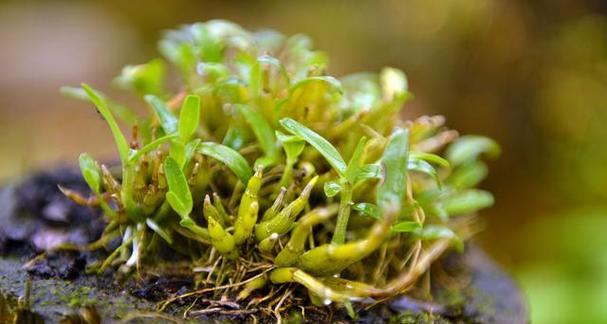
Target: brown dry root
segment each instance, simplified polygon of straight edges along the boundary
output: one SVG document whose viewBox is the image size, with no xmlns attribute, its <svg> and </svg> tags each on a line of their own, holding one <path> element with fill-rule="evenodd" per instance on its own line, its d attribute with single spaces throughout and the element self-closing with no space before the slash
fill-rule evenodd
<svg viewBox="0 0 607 324">
<path fill-rule="evenodd" d="M 188 298 L 195 298 L 199 302 L 203 296 L 217 296 L 207 300 L 224 301 L 217 303 L 208 303 L 209 307 L 202 310 L 187 310 L 183 317 L 213 314 L 234 315 L 252 315 L 261 312 L 275 316 L 277 320 L 281 319 L 281 313 L 287 306 L 296 304 L 293 288 L 287 285 L 291 282 L 300 284 L 307 288 L 316 303 L 327 306 L 333 302 L 346 303 L 363 299 L 368 297 L 377 298 L 391 297 L 404 293 L 415 284 L 422 275 L 429 269 L 430 265 L 444 253 L 451 245 L 451 241 L 447 239 L 439 239 L 421 251 L 417 262 L 383 287 L 377 287 L 361 282 L 332 277 L 324 277 L 318 278 L 294 267 L 276 268 L 266 263 L 264 268 L 250 269 L 244 270 L 249 273 L 257 270 L 257 274 L 247 279 L 220 286 L 204 288 L 170 298 L 159 304 L 158 311 L 164 311 L 171 303 Z M 229 297 L 239 290 L 236 300 L 243 300 L 249 297 L 253 291 L 264 287 L 268 280 L 275 284 L 266 296 L 251 299 L 246 306 L 229 301 Z"/>
<path fill-rule="evenodd" d="M 262 312 L 281 320 L 281 311 L 298 305 L 299 297 L 293 294 L 294 288 L 290 283 L 297 283 L 307 288 L 313 303 L 317 305 L 328 305 L 334 302 L 347 305 L 352 301 L 359 301 L 366 298 L 381 300 L 397 296 L 407 292 L 411 288 L 426 274 L 431 265 L 452 246 L 453 242 L 450 238 L 441 238 L 425 246 L 416 245 L 411 248 L 410 254 L 417 253 L 416 257 L 410 257 L 409 266 L 382 286 L 378 286 L 355 280 L 349 280 L 331 276 L 319 276 L 311 274 L 297 267 L 276 267 L 270 259 L 259 262 L 252 262 L 240 257 L 233 266 L 236 270 L 229 275 L 233 277 L 229 284 L 204 288 L 169 298 L 157 306 L 159 311 L 165 310 L 167 306 L 176 301 L 191 298 L 198 300 L 220 300 L 231 305 L 214 304 L 202 311 L 185 311 L 184 316 L 195 316 L 210 313 L 253 316 L 258 312 Z M 461 238 L 468 238 L 477 230 L 473 218 L 462 218 L 453 224 Z M 302 219 L 306 227 L 314 223 L 318 219 L 325 219 L 334 214 L 334 210 L 315 210 L 305 215 Z M 207 282 L 211 286 L 216 280 L 211 280 L 211 275 L 219 275 L 226 272 L 225 258 L 219 256 L 211 268 L 205 268 L 209 275 Z M 367 238 L 360 241 L 366 241 L 375 236 L 384 234 L 379 229 L 384 222 L 379 222 Z M 266 287 L 270 290 L 264 296 L 250 298 L 253 292 Z M 236 301 L 243 301 L 248 298 L 249 302 L 244 306 Z"/>
</svg>

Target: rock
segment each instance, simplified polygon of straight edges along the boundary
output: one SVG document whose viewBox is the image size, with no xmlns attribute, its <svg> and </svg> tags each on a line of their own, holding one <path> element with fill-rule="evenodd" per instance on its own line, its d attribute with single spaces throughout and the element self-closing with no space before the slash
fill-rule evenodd
<svg viewBox="0 0 607 324">
<path fill-rule="evenodd" d="M 38 258 L 22 267 L 25 260 L 36 255 L 33 251 L 47 251 L 61 243 L 85 244 L 99 237 L 104 226 L 99 213 L 68 201 L 56 187 L 57 182 L 85 193 L 86 186 L 77 173 L 66 169 L 38 174 L 17 186 L 0 189 L 0 253 L 0 323 L 5 323 L 17 315 L 33 321 L 57 322 L 63 319 L 77 322 L 85 318 L 101 318 L 105 321 L 114 321 L 141 312 L 149 314 L 155 310 L 157 302 L 174 294 L 180 294 L 191 290 L 193 286 L 192 278 L 148 276 L 142 280 L 128 280 L 121 286 L 109 272 L 101 276 L 85 275 L 85 265 L 96 256 L 75 251 L 50 252 L 43 258 Z M 411 292 L 405 296 L 381 304 L 367 311 L 360 310 L 358 322 L 373 323 L 390 321 L 407 323 L 528 323 L 528 315 L 525 301 L 514 281 L 477 247 L 470 243 L 463 254 L 451 253 L 432 266 L 431 300 L 425 300 Z M 318 315 L 324 313 L 306 312 L 306 320 L 310 322 L 351 322 L 344 309 L 336 309 L 329 318 Z M 31 308 L 27 309 L 15 304 L 16 297 L 24 296 L 27 280 L 31 280 Z M 176 302 L 169 311 L 180 315 L 195 300 L 183 300 L 182 304 Z M 205 314 L 204 309 L 196 311 L 202 315 L 193 322 L 215 322 L 218 318 Z M 242 320 L 248 317 L 230 317 L 225 315 L 218 320 Z M 456 283 L 455 288 L 441 282 L 439 275 L 448 278 L 447 282 Z M 264 314 L 260 321 L 275 319 Z M 213 301 L 207 300 L 209 308 Z"/>
<path fill-rule="evenodd" d="M 6 187 L 0 190 L 0 201 L 4 204 L 0 211 L 0 250 L 6 253 L 9 248 L 17 246 L 35 251 L 45 251 L 53 248 L 60 244 L 69 243 L 77 245 L 82 245 L 97 239 L 102 233 L 104 225 L 100 212 L 84 206 L 80 206 L 67 199 L 58 188 L 59 184 L 65 187 L 89 195 L 89 190 L 79 174 L 74 170 L 66 168 L 60 168 L 52 171 L 39 173 L 24 181 L 20 185 Z"/>
</svg>

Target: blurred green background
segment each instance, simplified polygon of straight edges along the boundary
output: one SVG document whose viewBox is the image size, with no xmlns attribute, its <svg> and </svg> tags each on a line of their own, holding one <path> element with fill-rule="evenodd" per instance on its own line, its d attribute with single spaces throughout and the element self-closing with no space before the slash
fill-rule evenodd
<svg viewBox="0 0 607 324">
<path fill-rule="evenodd" d="M 331 56 L 330 73 L 340 75 L 363 70 L 376 71 L 387 65 L 404 69 L 416 98 L 404 110 L 407 117 L 429 114 L 446 114 L 449 126 L 465 133 L 487 134 L 502 143 L 504 155 L 491 165 L 492 171 L 484 186 L 496 194 L 497 206 L 482 213 L 487 229 L 475 239 L 515 276 L 528 295 L 534 323 L 607 323 L 607 126 L 607 5 L 606 1 L 522 0 L 500 0 L 262 1 L 128 1 L 108 0 L 102 1 L 0 1 L 0 182 L 12 181 L 30 171 L 76 161 L 78 153 L 84 150 L 101 157 L 111 158 L 114 152 L 107 128 L 91 109 L 83 109 L 82 104 L 59 96 L 58 87 L 86 82 L 111 93 L 109 83 L 124 65 L 144 62 L 158 55 L 154 46 L 162 31 L 181 24 L 217 18 L 230 19 L 251 30 L 269 26 L 289 34 L 307 33 Z"/>
</svg>

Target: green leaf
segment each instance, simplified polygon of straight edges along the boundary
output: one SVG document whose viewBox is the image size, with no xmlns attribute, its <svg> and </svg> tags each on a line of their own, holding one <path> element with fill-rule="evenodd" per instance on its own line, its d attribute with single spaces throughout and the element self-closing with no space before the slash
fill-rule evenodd
<svg viewBox="0 0 607 324">
<path fill-rule="evenodd" d="M 437 218 L 443 222 L 447 222 L 449 219 L 449 215 L 445 209 L 444 208 L 441 202 L 437 202 L 429 205 L 427 209 L 428 213 L 432 214 L 437 217 Z"/>
<path fill-rule="evenodd" d="M 362 72 L 348 75 L 340 79 L 344 88 L 345 103 L 343 108 L 355 112 L 365 109 L 370 109 L 375 108 L 381 96 L 381 92 L 378 84 L 377 75 L 373 73 Z"/>
<path fill-rule="evenodd" d="M 212 62 L 220 62 L 223 58 L 223 45 L 220 39 L 217 38 L 212 35 L 209 29 L 211 24 L 207 23 L 208 24 L 197 24 L 192 26 L 192 32 L 198 45 L 200 46 L 200 57 L 203 61 Z M 216 25 L 215 27 L 219 28 L 223 28 L 225 26 Z"/>
<path fill-rule="evenodd" d="M 129 65 L 123 68 L 121 74 L 113 81 L 121 88 L 133 91 L 141 95 L 150 94 L 161 95 L 163 91 L 166 72 L 166 66 L 163 60 L 155 59 L 147 63 L 138 65 Z"/>
<path fill-rule="evenodd" d="M 107 105 L 106 101 L 100 96 L 92 88 L 85 84 L 82 84 L 82 87 L 87 94 L 89 98 L 97 108 L 97 109 L 101 114 L 108 124 L 114 137 L 115 142 L 119 153 L 120 159 L 123 165 L 127 165 L 130 153 L 130 148 L 128 143 Z"/>
<path fill-rule="evenodd" d="M 305 141 L 301 137 L 294 135 L 287 135 L 279 131 L 275 131 L 276 136 L 281 143 L 283 147 L 287 157 L 287 161 L 291 163 L 291 164 L 296 162 L 298 156 L 302 153 L 305 146 Z"/>
<path fill-rule="evenodd" d="M 82 153 L 79 157 L 79 166 L 82 174 L 84 178 L 88 185 L 94 193 L 99 194 L 101 187 L 101 172 L 100 168 L 98 164 L 90 155 L 86 153 Z"/>
<path fill-rule="evenodd" d="M 112 113 L 118 118 L 129 125 L 133 125 L 138 122 L 141 124 L 140 117 L 134 112 L 130 109 L 113 101 L 108 98 L 104 94 L 97 90 L 95 90 L 96 94 L 100 97 L 105 100 L 107 106 Z M 80 100 L 90 102 L 89 97 L 87 93 L 83 88 L 79 87 L 73 87 L 65 86 L 60 88 L 60 91 L 63 95 Z"/>
<path fill-rule="evenodd" d="M 169 152 L 169 156 L 174 159 L 177 163 L 182 169 L 186 162 L 186 156 L 185 145 L 180 141 L 173 141 L 173 142 L 170 147 Z"/>
<path fill-rule="evenodd" d="M 63 85 L 60 89 L 60 93 L 66 96 L 76 99 L 85 101 L 89 101 L 89 98 L 85 90 L 80 87 L 64 86 Z M 99 92 L 98 95 L 103 96 L 101 97 L 105 97 L 100 94 Z"/>
<path fill-rule="evenodd" d="M 443 200 L 442 205 L 446 212 L 450 215 L 461 215 L 475 212 L 481 209 L 489 207 L 494 204 L 494 199 L 492 194 L 486 191 L 474 189 L 468 189 L 451 195 Z"/>
<path fill-rule="evenodd" d="M 262 85 L 264 77 L 263 74 L 264 69 L 261 67 L 264 65 L 270 65 L 276 68 L 284 80 L 288 87 L 290 83 L 290 79 L 287 71 L 280 61 L 274 57 L 264 54 L 258 57 L 257 57 L 253 64 L 249 63 L 251 66 L 249 74 L 250 74 L 249 81 L 249 87 L 253 95 L 257 97 L 262 93 Z"/>
<path fill-rule="evenodd" d="M 326 84 L 329 86 L 328 93 L 332 92 L 343 93 L 343 89 L 340 81 L 334 77 L 328 76 L 312 76 L 314 77 L 309 77 L 299 81 L 292 86 L 290 90 L 290 94 L 297 90 L 309 84 L 317 82 L 321 82 Z"/>
<path fill-rule="evenodd" d="M 449 161 L 445 159 L 438 155 L 430 153 L 422 152 L 410 152 L 410 160 L 423 160 L 427 162 L 433 163 L 442 167 L 448 168 L 451 166 L 450 165 Z"/>
<path fill-rule="evenodd" d="M 201 141 L 200 139 L 196 138 L 185 145 L 185 160 L 186 162 L 191 160 L 195 152 L 196 152 Z"/>
<path fill-rule="evenodd" d="M 383 95 L 385 100 L 391 101 L 403 98 L 406 94 L 408 89 L 408 85 L 407 80 L 405 74 L 401 70 L 393 68 L 387 67 L 382 70 L 380 76 L 380 81 L 382 88 Z"/>
<path fill-rule="evenodd" d="M 200 121 L 200 97 L 196 95 L 188 95 L 185 99 L 181 108 L 179 122 L 178 127 L 178 131 L 182 142 L 184 143 L 188 141 L 195 133 L 199 125 Z"/>
<path fill-rule="evenodd" d="M 370 203 L 359 203 L 355 205 L 354 204 L 353 209 L 361 213 L 362 215 L 371 217 L 378 220 L 381 219 L 381 215 L 378 206 L 374 204 Z"/>
<path fill-rule="evenodd" d="M 353 179 L 353 183 L 356 184 L 363 181 L 370 179 L 382 179 L 382 170 L 381 165 L 377 164 L 367 164 L 357 169 L 354 175 Z"/>
<path fill-rule="evenodd" d="M 152 218 L 146 218 L 146 222 L 147 226 L 151 229 L 167 242 L 167 243 L 172 244 L 172 239 L 170 233 L 161 228 L 156 222 L 154 222 Z"/>
<path fill-rule="evenodd" d="M 420 159 L 410 159 L 408 163 L 408 168 L 410 171 L 414 171 L 426 174 L 433 178 L 435 181 L 438 187 L 441 188 L 441 182 L 438 175 L 437 171 L 432 165 L 425 161 Z"/>
<path fill-rule="evenodd" d="M 377 204 L 383 213 L 389 208 L 395 208 L 400 211 L 406 190 L 407 184 L 407 172 L 409 145 L 409 133 L 407 129 L 397 128 L 390 137 L 383 154 L 381 161 L 383 168 L 383 180 L 378 187 L 377 196 Z"/>
<path fill-rule="evenodd" d="M 423 227 L 420 223 L 413 221 L 404 221 L 394 224 L 391 228 L 391 232 L 396 233 L 409 233 L 413 232 L 418 231 Z"/>
<path fill-rule="evenodd" d="M 197 73 L 205 78 L 209 82 L 215 82 L 215 81 L 230 75 L 230 70 L 224 65 L 220 63 L 206 62 L 202 62 L 197 65 L 196 69 Z"/>
<path fill-rule="evenodd" d="M 244 146 L 247 141 L 247 137 L 246 131 L 243 126 L 237 125 L 233 125 L 228 128 L 223 140 L 222 144 L 227 146 L 235 150 L 239 150 Z"/>
<path fill-rule="evenodd" d="M 178 43 L 164 40 L 159 43 L 159 49 L 162 54 L 170 61 L 174 64 L 180 69 L 183 76 L 186 77 L 194 72 L 195 67 L 197 60 L 195 56 L 193 46 L 188 43 Z"/>
<path fill-rule="evenodd" d="M 219 100 L 225 103 L 242 103 L 246 101 L 246 97 L 243 93 L 245 92 L 246 83 L 240 79 L 234 76 L 231 76 L 220 80 L 213 85 L 214 94 L 219 98 Z"/>
<path fill-rule="evenodd" d="M 263 166 L 268 166 L 275 163 L 278 158 L 278 149 L 276 145 L 276 138 L 273 129 L 264 117 L 258 112 L 246 105 L 238 104 L 235 105 L 253 131 L 260 145 L 266 156 L 267 161 L 272 163 Z"/>
<path fill-rule="evenodd" d="M 182 217 L 187 217 L 190 213 L 193 207 L 193 200 L 186 178 L 177 162 L 170 157 L 167 157 L 164 162 L 164 170 L 169 190 L 166 195 L 167 200 L 173 209 Z"/>
<path fill-rule="evenodd" d="M 333 197 L 339 193 L 342 189 L 342 188 L 341 184 L 337 181 L 329 181 L 324 184 L 324 192 L 327 197 Z"/>
<path fill-rule="evenodd" d="M 141 156 L 153 150 L 164 143 L 169 141 L 177 137 L 177 134 L 170 134 L 159 138 L 149 143 L 140 149 L 133 152 L 129 158 L 129 162 L 132 163 L 136 162 Z"/>
<path fill-rule="evenodd" d="M 199 148 L 201 154 L 209 156 L 222 162 L 231 170 L 235 173 L 242 183 L 246 184 L 251 176 L 253 175 L 253 171 L 248 164 L 245 158 L 236 151 L 229 147 L 224 145 L 212 142 L 201 142 Z"/>
<path fill-rule="evenodd" d="M 457 166 L 470 161 L 475 160 L 483 153 L 492 158 L 498 157 L 501 151 L 499 145 L 493 140 L 487 137 L 475 135 L 467 135 L 461 137 L 448 147 L 446 154 L 447 159 L 451 162 L 452 165 Z"/>
<path fill-rule="evenodd" d="M 464 247 L 463 242 L 459 236 L 449 228 L 444 226 L 436 225 L 428 225 L 420 230 L 416 231 L 416 235 L 423 240 L 435 240 L 445 238 L 449 239 L 453 242 L 456 249 L 461 252 Z"/>
<path fill-rule="evenodd" d="M 166 105 L 164 101 L 153 95 L 147 95 L 143 98 L 151 105 L 160 121 L 162 127 L 166 134 L 171 134 L 177 131 L 178 124 L 178 120 L 169 109 Z"/>
<path fill-rule="evenodd" d="M 363 162 L 362 160 L 365 147 L 367 139 L 364 135 L 359 141 L 356 146 L 351 158 L 348 163 L 346 168 L 345 175 L 346 179 L 352 183 L 356 180 L 354 179 L 357 173 Z"/>
<path fill-rule="evenodd" d="M 305 126 L 290 118 L 284 118 L 280 120 L 280 124 L 291 133 L 302 138 L 319 152 L 335 170 L 341 176 L 345 176 L 346 168 L 347 168 L 346 164 L 339 153 L 336 148 L 320 135 Z"/>
<path fill-rule="evenodd" d="M 278 69 L 281 75 L 285 80 L 287 84 L 287 86 L 290 82 L 290 80 L 288 72 L 284 66 L 281 62 L 281 61 L 276 58 L 266 54 L 263 54 L 257 58 L 257 63 L 258 61 L 259 65 L 264 64 L 271 65 Z"/>
<path fill-rule="evenodd" d="M 438 225 L 428 225 L 416 233 L 418 237 L 425 240 L 434 240 L 442 238 L 449 238 L 457 236 L 450 228 L 444 226 Z"/>
<path fill-rule="evenodd" d="M 462 189 L 471 188 L 476 186 L 487 176 L 488 172 L 488 168 L 486 164 L 480 161 L 471 161 L 473 162 L 466 163 L 459 166 L 453 171 L 445 181 L 453 187 L 458 189 Z"/>
</svg>

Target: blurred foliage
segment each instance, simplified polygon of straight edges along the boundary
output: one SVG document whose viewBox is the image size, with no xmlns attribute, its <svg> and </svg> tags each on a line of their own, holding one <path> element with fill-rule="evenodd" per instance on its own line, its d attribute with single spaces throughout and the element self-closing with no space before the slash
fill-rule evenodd
<svg viewBox="0 0 607 324">
<path fill-rule="evenodd" d="M 604 234 L 604 230 L 607 226 L 607 208 L 581 208 L 551 215 L 552 218 L 539 219 L 535 221 L 523 231 L 523 237 L 537 237 L 533 244 L 528 244 L 524 253 L 529 261 L 519 269 L 518 274 L 529 299 L 534 323 L 603 323 L 607 317 L 607 309 L 604 304 L 607 299 L 607 253 L 598 247 L 607 245 L 607 238 Z"/>
<path fill-rule="evenodd" d="M 194 1 L 182 0 L 149 2 L 109 0 L 97 3 L 87 2 L 29 2 L 6 1 L 0 7 L 0 42 L 11 45 L 0 50 L 0 132 L 0 177 L 19 171 L 15 164 L 26 162 L 32 167 L 47 165 L 49 160 L 74 160 L 79 148 L 97 146 L 102 143 L 89 126 L 55 135 L 54 126 L 67 120 L 78 125 L 89 125 L 97 116 L 76 110 L 60 99 L 55 90 L 62 84 L 93 79 L 90 70 L 41 88 L 49 77 L 45 74 L 34 83 L 18 83 L 21 76 L 34 73 L 24 67 L 11 74 L 18 62 L 40 56 L 48 57 L 55 71 L 74 71 L 74 64 L 57 64 L 56 46 L 34 47 L 71 30 L 69 39 L 74 42 L 78 33 L 103 44 L 101 31 L 118 29 L 111 43 L 122 37 L 124 45 L 102 55 L 107 56 L 120 52 L 122 57 L 114 59 L 114 70 L 105 65 L 97 74 L 98 84 L 106 84 L 124 61 L 141 62 L 151 59 L 160 30 L 182 23 L 220 18 L 236 21 L 250 29 L 267 26 L 293 34 L 305 31 L 333 58 L 329 71 L 338 75 L 390 65 L 406 71 L 416 97 L 403 113 L 409 117 L 425 113 L 446 115 L 451 125 L 465 133 L 487 133 L 502 143 L 504 155 L 491 166 L 493 174 L 484 185 L 496 194 L 496 207 L 484 214 L 489 219 L 487 229 L 481 236 L 481 243 L 508 267 L 516 272 L 529 292 L 535 323 L 575 322 L 603 322 L 607 319 L 598 294 L 606 290 L 601 274 L 607 272 L 598 247 L 602 242 L 588 240 L 593 229 L 606 227 L 607 209 L 605 184 L 607 179 L 607 152 L 603 144 L 607 138 L 607 85 L 605 76 L 607 72 L 607 4 L 600 0 L 549 0 L 527 1 L 470 0 L 288 1 Z M 48 112 L 44 120 L 34 111 L 45 106 Z M 565 247 L 567 243 L 567 255 L 549 259 L 548 255 L 558 255 Z M 566 317 L 574 309 L 578 319 Z M 100 130 L 105 126 L 99 121 L 94 130 Z"/>
</svg>

